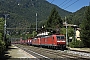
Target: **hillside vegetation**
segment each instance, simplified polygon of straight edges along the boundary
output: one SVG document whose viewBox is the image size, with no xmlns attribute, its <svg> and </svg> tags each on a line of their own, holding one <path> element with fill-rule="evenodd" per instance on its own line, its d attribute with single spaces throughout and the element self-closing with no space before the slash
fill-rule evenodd
<svg viewBox="0 0 90 60">
<path fill-rule="evenodd" d="M 79 26 L 85 18 L 85 12 L 88 6 L 85 6 L 83 7 L 79 10 L 68 16 L 67 17 L 68 23 L 75 24 Z"/>
<path fill-rule="evenodd" d="M 1 17 L 3 14 L 7 14 L 11 15 L 7 18 L 9 18 L 7 21 L 7 27 L 25 27 L 26 28 L 31 26 L 34 27 L 31 25 L 35 25 L 36 16 L 36 12 L 38 16 L 37 15 L 38 22 L 38 26 L 43 25 L 40 23 L 44 23 L 47 19 L 50 14 L 50 11 L 55 7 L 58 11 L 61 17 L 63 17 L 67 15 L 71 14 L 71 12 L 66 11 L 58 7 L 57 6 L 50 3 L 45 0 L 0 0 L 0 9 Z"/>
</svg>

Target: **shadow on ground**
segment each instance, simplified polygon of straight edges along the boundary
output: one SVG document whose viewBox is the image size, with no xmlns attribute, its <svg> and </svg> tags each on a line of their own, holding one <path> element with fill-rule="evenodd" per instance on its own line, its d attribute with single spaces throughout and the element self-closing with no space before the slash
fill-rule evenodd
<svg viewBox="0 0 90 60">
<path fill-rule="evenodd" d="M 11 58 L 12 57 L 8 55 L 11 54 L 7 51 L 10 51 L 12 49 L 18 49 L 16 48 L 11 48 L 10 46 L 1 54 L 0 55 L 0 60 L 7 60 Z"/>
</svg>

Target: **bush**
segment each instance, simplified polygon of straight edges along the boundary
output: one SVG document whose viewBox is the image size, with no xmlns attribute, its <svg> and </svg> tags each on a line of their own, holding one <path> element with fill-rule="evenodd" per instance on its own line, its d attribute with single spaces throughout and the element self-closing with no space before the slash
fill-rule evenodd
<svg viewBox="0 0 90 60">
<path fill-rule="evenodd" d="M 0 41 L 0 55 L 5 49 L 5 42 L 1 40 Z"/>
<path fill-rule="evenodd" d="M 80 48 L 84 47 L 84 45 L 82 41 L 78 40 L 76 40 L 76 42 L 73 41 L 69 43 L 69 46 L 73 48 Z"/>
</svg>

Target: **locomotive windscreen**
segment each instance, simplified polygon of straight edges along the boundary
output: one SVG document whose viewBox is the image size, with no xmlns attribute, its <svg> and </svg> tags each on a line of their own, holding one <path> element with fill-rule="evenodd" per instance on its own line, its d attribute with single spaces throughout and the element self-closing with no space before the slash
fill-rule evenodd
<svg viewBox="0 0 90 60">
<path fill-rule="evenodd" d="M 63 40 L 64 38 L 64 36 L 57 36 L 57 40 Z"/>
</svg>

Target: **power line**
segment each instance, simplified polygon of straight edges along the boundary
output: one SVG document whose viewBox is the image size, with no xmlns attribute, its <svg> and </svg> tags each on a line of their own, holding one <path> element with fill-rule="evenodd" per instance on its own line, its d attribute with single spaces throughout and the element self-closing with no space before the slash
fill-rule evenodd
<svg viewBox="0 0 90 60">
<path fill-rule="evenodd" d="M 62 7 L 71 2 L 73 0 L 69 0 L 67 3 L 62 6 L 60 7 Z"/>
<path fill-rule="evenodd" d="M 67 0 L 64 0 L 59 6 L 65 3 Z"/>
<path fill-rule="evenodd" d="M 63 9 L 65 9 L 69 7 L 79 1 L 80 0 L 77 0 L 68 6 Z"/>
<path fill-rule="evenodd" d="M 14 30 L 25 29 L 37 29 L 35 28 L 5 28 L 8 30 Z M 36 28 L 39 29 L 41 28 Z"/>
<path fill-rule="evenodd" d="M 55 1 L 53 0 L 52 0 L 51 4 L 52 3 Z"/>
</svg>

